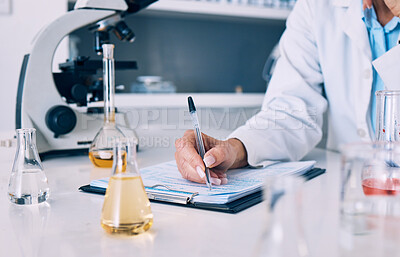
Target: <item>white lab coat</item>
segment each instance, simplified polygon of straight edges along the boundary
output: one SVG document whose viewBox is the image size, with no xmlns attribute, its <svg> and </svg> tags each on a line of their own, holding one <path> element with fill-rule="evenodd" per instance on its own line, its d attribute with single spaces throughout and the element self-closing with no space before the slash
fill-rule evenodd
<svg viewBox="0 0 400 257">
<path fill-rule="evenodd" d="M 280 39 L 280 50 L 281 56 L 278 61 L 264 100 L 261 111 L 232 133 L 230 138 L 237 138 L 242 141 L 247 151 L 249 164 L 254 166 L 263 165 L 266 160 L 299 160 L 318 144 L 322 137 L 323 112 L 328 111 L 328 130 L 327 149 L 338 150 L 341 144 L 357 141 L 370 141 L 374 137 L 371 129 L 370 112 L 370 104 L 373 73 L 371 52 L 367 30 L 362 18 L 362 0 L 299 0 L 287 21 L 287 28 Z M 400 54 L 400 47 L 396 46 L 373 63 L 388 89 L 400 88 Z"/>
</svg>

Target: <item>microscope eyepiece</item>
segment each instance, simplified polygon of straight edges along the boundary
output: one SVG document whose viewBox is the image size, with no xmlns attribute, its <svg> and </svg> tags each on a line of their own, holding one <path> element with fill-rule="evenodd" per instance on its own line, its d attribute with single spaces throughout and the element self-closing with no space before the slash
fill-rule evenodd
<svg viewBox="0 0 400 257">
<path fill-rule="evenodd" d="M 109 32 L 113 31 L 117 38 L 122 41 L 127 41 L 131 43 L 135 40 L 135 35 L 133 32 L 122 19 L 122 14 L 116 14 L 112 16 L 98 22 L 93 26 L 88 29 L 94 31 L 95 39 L 95 44 L 94 49 L 97 54 L 101 55 L 103 50 L 102 47 L 103 44 L 110 44 L 110 39 Z"/>
</svg>

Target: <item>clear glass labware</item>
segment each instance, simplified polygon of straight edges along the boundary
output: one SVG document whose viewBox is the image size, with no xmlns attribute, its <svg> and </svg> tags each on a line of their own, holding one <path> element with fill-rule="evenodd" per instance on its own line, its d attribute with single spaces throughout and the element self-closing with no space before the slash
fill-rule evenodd
<svg viewBox="0 0 400 257">
<path fill-rule="evenodd" d="M 36 130 L 33 128 L 28 128 L 24 129 L 16 129 L 17 137 L 17 150 L 9 182 L 8 193 L 10 201 L 16 204 L 27 205 L 40 203 L 46 201 L 49 196 L 49 190 L 47 178 L 44 172 L 38 153 L 36 145 Z"/>
<path fill-rule="evenodd" d="M 281 176 L 277 177 L 272 177 L 267 179 L 265 185 L 263 193 L 265 202 L 267 209 L 265 223 L 261 236 L 257 242 L 256 247 L 252 256 L 257 257 L 265 256 L 272 257 L 284 257 L 288 256 L 295 257 L 301 257 L 310 256 L 309 251 L 309 246 L 306 240 L 305 233 L 303 226 L 303 220 L 302 199 L 303 195 L 302 188 L 305 180 L 303 177 L 291 176 Z"/>
<path fill-rule="evenodd" d="M 376 142 L 374 143 L 354 143 L 344 146 L 342 150 L 342 178 L 341 201 L 341 209 L 343 214 L 353 215 L 364 214 L 373 210 L 371 208 L 374 200 L 387 199 L 391 199 L 383 196 L 400 196 L 400 143 L 396 142 Z M 377 198 L 382 196 L 384 198 Z"/>
<path fill-rule="evenodd" d="M 400 137 L 400 90 L 384 90 L 376 92 L 376 106 L 377 110 L 375 132 L 375 137 L 377 141 L 389 141 L 387 142 L 395 141 L 399 141 Z"/>
<path fill-rule="evenodd" d="M 152 226 L 153 220 L 153 215 L 151 210 L 149 201 L 142 182 L 136 160 L 136 142 L 130 138 L 115 138 L 113 157 L 114 155 L 113 169 L 112 177 L 110 177 L 104 201 L 101 218 L 101 224 L 107 233 L 133 235 L 147 231 Z"/>
<path fill-rule="evenodd" d="M 96 135 L 89 149 L 89 157 L 93 164 L 98 167 L 106 167 L 111 168 L 113 164 L 113 156 L 112 139 L 115 138 L 124 137 L 124 135 L 115 123 L 115 104 L 114 100 L 115 92 L 115 78 L 114 55 L 114 44 L 103 44 L 103 72 L 104 94 L 104 122 L 103 126 Z"/>
<path fill-rule="evenodd" d="M 391 256 L 393 252 L 399 252 L 400 248 L 398 242 L 400 235 L 400 146 L 398 142 L 377 142 L 373 143 L 355 143 L 346 145 L 342 150 L 342 179 L 340 203 L 340 217 L 341 223 L 340 230 L 341 234 L 340 236 L 341 256 Z"/>
</svg>

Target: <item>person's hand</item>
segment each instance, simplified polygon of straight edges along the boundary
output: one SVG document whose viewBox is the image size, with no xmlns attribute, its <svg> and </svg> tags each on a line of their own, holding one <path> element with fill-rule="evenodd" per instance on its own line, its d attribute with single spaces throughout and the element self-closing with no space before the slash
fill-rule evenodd
<svg viewBox="0 0 400 257">
<path fill-rule="evenodd" d="M 247 165 L 247 153 L 242 143 L 237 139 L 229 139 L 225 141 L 218 140 L 202 133 L 206 153 L 204 157 L 204 162 L 209 169 L 210 167 L 210 182 L 215 185 L 225 184 L 228 182 L 227 177 L 225 172 L 229 169 L 242 167 Z M 176 140 L 175 144 L 176 150 L 175 157 L 178 168 L 183 178 L 200 183 L 205 183 L 205 169 L 203 161 L 197 151 L 195 136 L 193 130 L 187 130 L 182 138 Z"/>
</svg>

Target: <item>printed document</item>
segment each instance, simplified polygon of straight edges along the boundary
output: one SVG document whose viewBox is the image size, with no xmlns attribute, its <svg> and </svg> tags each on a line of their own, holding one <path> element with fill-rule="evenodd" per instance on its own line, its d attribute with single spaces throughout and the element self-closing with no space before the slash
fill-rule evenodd
<svg viewBox="0 0 400 257">
<path fill-rule="evenodd" d="M 263 168 L 244 168 L 227 171 L 228 185 L 213 186 L 210 192 L 205 184 L 195 183 L 182 178 L 179 172 L 175 161 L 170 161 L 141 169 L 140 171 L 144 186 L 147 193 L 155 192 L 176 195 L 182 195 L 196 193 L 198 194 L 191 201 L 196 202 L 222 204 L 230 202 L 257 191 L 261 189 L 266 178 L 272 176 L 295 175 L 301 175 L 314 167 L 315 161 L 285 162 L 279 162 Z M 93 187 L 107 188 L 108 178 L 94 180 L 89 184 Z M 160 185 L 167 186 L 168 188 L 160 186 L 155 185 Z"/>
</svg>

